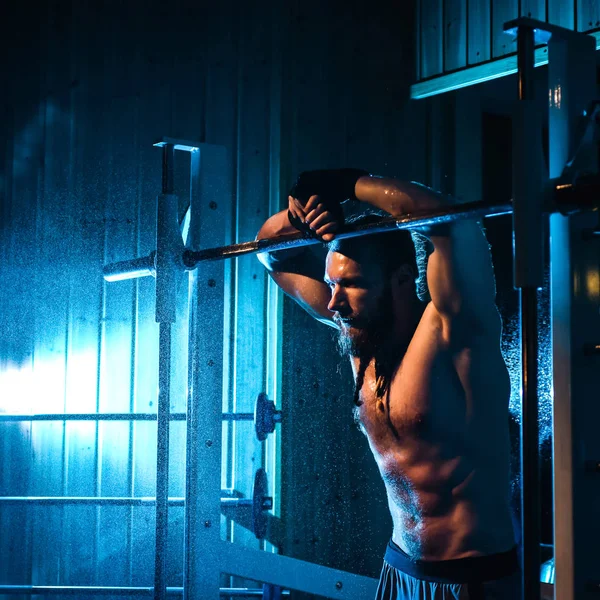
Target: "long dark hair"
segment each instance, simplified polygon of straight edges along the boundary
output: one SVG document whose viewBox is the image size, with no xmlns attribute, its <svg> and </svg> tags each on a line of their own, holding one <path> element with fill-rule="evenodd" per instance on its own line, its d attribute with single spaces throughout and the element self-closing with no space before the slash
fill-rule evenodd
<svg viewBox="0 0 600 600">
<path fill-rule="evenodd" d="M 375 364 L 376 388 L 376 398 L 382 398 L 387 394 L 392 377 L 397 366 L 397 358 L 401 349 L 386 348 L 387 352 L 374 352 Z M 359 358 L 359 366 L 355 382 L 353 394 L 353 402 L 356 407 L 363 405 L 360 399 L 360 392 L 364 384 L 364 379 L 367 367 L 370 363 L 373 356 L 364 355 Z"/>
</svg>

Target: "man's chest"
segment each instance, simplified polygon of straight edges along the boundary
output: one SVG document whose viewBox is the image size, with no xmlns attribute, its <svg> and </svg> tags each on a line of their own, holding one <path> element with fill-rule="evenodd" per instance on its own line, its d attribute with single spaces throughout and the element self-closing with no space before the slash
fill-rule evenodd
<svg viewBox="0 0 600 600">
<path fill-rule="evenodd" d="M 386 393 L 381 397 L 377 392 L 376 369 L 372 368 L 367 371 L 360 396 L 362 403 L 356 410 L 355 416 L 374 449 L 383 452 L 391 446 L 396 446 L 402 442 L 427 442 L 435 444 L 450 437 L 456 439 L 464 434 L 468 418 L 470 397 L 457 372 L 453 358 L 445 351 L 423 353 L 421 357 L 407 353 L 388 384 Z"/>
</svg>

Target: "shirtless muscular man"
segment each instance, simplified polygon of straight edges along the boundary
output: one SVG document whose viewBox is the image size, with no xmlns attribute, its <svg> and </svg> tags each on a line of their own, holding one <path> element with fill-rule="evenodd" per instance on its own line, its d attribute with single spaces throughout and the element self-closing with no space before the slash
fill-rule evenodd
<svg viewBox="0 0 600 600">
<path fill-rule="evenodd" d="M 500 350 L 501 320 L 495 304 L 495 283 L 488 243 L 478 222 L 466 221 L 417 230 L 431 241 L 433 250 L 427 262 L 426 275 L 430 299 L 423 301 L 417 296 L 415 250 L 410 234 L 402 230 L 336 241 L 336 233 L 344 226 L 341 203 L 349 197 L 395 217 L 440 208 L 452 200 L 420 184 L 372 176 L 356 168 L 303 172 L 290 192 L 288 209 L 271 216 L 259 231 L 258 239 L 302 231 L 328 244 L 325 266 L 310 249 L 300 248 L 261 254 L 259 258 L 277 284 L 316 319 L 339 330 L 339 349 L 350 358 L 355 381 L 355 414 L 371 448 L 386 487 L 394 532 L 387 548 L 376 599 L 437 600 L 520 599 L 520 576 L 509 504 L 509 439 L 508 426 L 509 376 Z M 379 217 L 370 214 L 358 222 L 372 222 Z"/>
</svg>

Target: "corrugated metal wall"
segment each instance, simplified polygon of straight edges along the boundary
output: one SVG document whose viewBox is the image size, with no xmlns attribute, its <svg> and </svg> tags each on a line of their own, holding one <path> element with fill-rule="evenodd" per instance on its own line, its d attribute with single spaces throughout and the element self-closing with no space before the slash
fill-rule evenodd
<svg viewBox="0 0 600 600">
<path fill-rule="evenodd" d="M 490 0 L 418 0 L 419 41 L 418 80 L 424 79 L 485 62 L 516 52 L 516 46 L 503 31 L 503 24 L 520 16 L 529 17 L 579 31 L 589 32 L 600 28 L 600 7 L 595 0 L 576 0 L 570 3 L 559 0 L 504 0 L 497 2 Z"/>
<path fill-rule="evenodd" d="M 250 240 L 300 169 L 353 165 L 377 172 L 433 182 L 430 158 L 436 154 L 425 138 L 429 103 L 406 104 L 414 66 L 413 6 L 380 0 L 364 5 L 266 1 L 240 5 L 230 0 L 208 6 L 183 2 L 73 3 L 49 0 L 34 6 L 16 3 L 6 6 L 4 24 L 12 42 L 6 55 L 3 129 L 0 147 L 0 410 L 6 413 L 156 412 L 157 343 L 152 280 L 105 285 L 100 274 L 104 263 L 146 254 L 155 247 L 155 198 L 160 189 L 160 152 L 151 146 L 162 135 L 226 146 L 235 197 L 226 199 L 231 240 Z M 265 462 L 282 467 L 269 475 L 281 491 L 280 518 L 273 520 L 268 538 L 286 554 L 375 576 L 390 526 L 384 491 L 366 442 L 352 424 L 349 390 L 350 371 L 335 358 L 330 333 L 289 302 L 284 303 L 283 326 L 277 343 L 277 301 L 258 262 L 250 256 L 230 266 L 229 386 L 224 399 L 225 409 L 251 412 L 257 393 L 272 385 L 274 368 L 266 347 L 282 346 L 281 400 L 284 413 L 280 454 L 273 439 L 268 453 L 255 441 L 249 423 L 225 426 L 226 453 L 222 484 L 249 494 L 254 470 Z M 125 507 L 1 507 L 0 512 L 0 583 L 152 585 L 154 510 Z M 0 496 L 154 496 L 156 425 L 151 422 L 49 422 L 0 423 Z M 172 423 L 171 496 L 183 496 L 185 424 Z M 169 585 L 181 585 L 182 513 L 171 510 Z M 185 411 L 185 369 L 175 360 L 172 412 Z M 251 532 L 229 527 L 227 533 L 242 544 L 258 545 Z M 187 190 L 185 164 L 180 160 L 176 190 L 183 197 Z M 178 326 L 175 342 L 185 357 L 186 327 Z"/>
</svg>

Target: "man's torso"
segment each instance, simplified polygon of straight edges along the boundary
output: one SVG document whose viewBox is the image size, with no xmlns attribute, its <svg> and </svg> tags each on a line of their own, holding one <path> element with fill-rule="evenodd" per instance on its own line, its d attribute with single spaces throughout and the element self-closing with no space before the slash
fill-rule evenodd
<svg viewBox="0 0 600 600">
<path fill-rule="evenodd" d="M 405 354 L 392 377 L 386 398 L 377 399 L 374 366 L 368 367 L 361 393 L 362 405 L 356 410 L 385 483 L 394 526 L 393 540 L 412 558 L 425 560 L 446 560 L 506 551 L 515 544 L 508 505 L 509 473 L 508 402 L 510 391 L 508 375 L 500 351 L 499 340 L 490 335 L 469 331 L 462 342 L 447 330 L 431 302 L 427 307 Z"/>
</svg>

